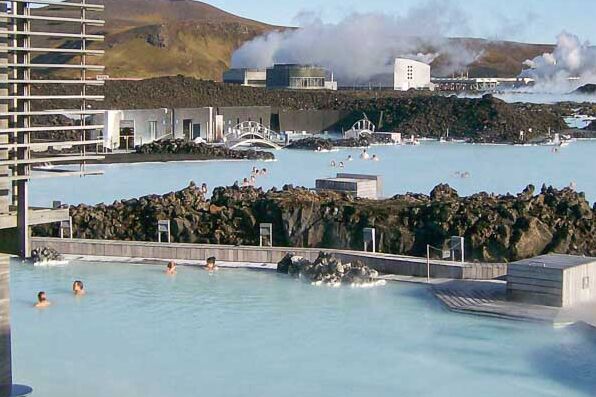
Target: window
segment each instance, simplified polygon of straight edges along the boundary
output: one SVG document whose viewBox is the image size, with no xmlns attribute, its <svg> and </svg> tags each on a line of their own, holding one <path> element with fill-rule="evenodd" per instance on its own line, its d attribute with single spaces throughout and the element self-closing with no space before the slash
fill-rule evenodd
<svg viewBox="0 0 596 397">
<path fill-rule="evenodd" d="M 585 290 L 590 288 L 590 282 L 589 277 L 584 277 L 582 281 L 582 289 L 584 289 Z"/>
</svg>

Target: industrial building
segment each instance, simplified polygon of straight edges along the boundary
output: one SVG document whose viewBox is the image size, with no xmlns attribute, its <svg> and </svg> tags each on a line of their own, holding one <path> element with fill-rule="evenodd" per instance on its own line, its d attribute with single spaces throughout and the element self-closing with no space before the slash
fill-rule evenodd
<svg viewBox="0 0 596 397">
<path fill-rule="evenodd" d="M 399 91 L 407 91 L 411 89 L 420 90 L 434 90 L 434 85 L 431 81 L 431 69 L 430 65 L 419 61 L 403 58 L 398 58 L 395 60 L 394 73 L 394 90 Z"/>
<path fill-rule="evenodd" d="M 456 92 L 469 91 L 476 91 L 481 92 L 492 91 L 500 89 L 512 89 L 530 86 L 534 83 L 534 80 L 530 78 L 477 78 L 466 76 L 462 76 L 458 77 L 438 78 L 431 79 L 439 91 L 452 91 Z"/>
<path fill-rule="evenodd" d="M 253 87 L 266 88 L 266 79 L 267 73 L 266 69 L 244 68 L 233 68 L 228 70 L 223 73 L 223 81 L 224 83 L 240 85 L 249 87 Z"/>
<path fill-rule="evenodd" d="M 509 299 L 520 302 L 559 307 L 569 307 L 583 303 L 596 301 L 596 258 L 555 254 L 549 254 L 508 264 L 507 285 L 507 292 Z"/>
<path fill-rule="evenodd" d="M 311 90 L 321 90 L 325 89 L 332 90 L 337 90 L 337 83 L 325 68 L 310 65 L 288 64 L 277 64 L 272 67 L 267 69 L 266 76 L 266 87 L 269 89 L 288 89 Z"/>
</svg>

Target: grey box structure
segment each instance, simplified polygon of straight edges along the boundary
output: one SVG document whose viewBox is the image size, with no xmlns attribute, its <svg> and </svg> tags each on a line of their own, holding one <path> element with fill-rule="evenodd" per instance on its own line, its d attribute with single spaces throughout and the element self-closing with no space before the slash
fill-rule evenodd
<svg viewBox="0 0 596 397">
<path fill-rule="evenodd" d="M 596 258 L 554 254 L 549 254 L 508 264 L 507 281 L 507 293 L 510 300 L 556 307 L 570 307 L 584 302 L 596 301 Z"/>
<path fill-rule="evenodd" d="M 381 177 L 372 175 L 338 173 L 335 178 L 316 179 L 316 190 L 330 190 L 344 193 L 348 193 L 360 198 L 377 199 L 381 198 L 382 186 Z"/>
</svg>

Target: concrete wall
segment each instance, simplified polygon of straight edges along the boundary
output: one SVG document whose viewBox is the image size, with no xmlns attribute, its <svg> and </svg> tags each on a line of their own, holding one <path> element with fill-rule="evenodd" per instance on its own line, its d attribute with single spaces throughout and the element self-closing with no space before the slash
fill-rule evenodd
<svg viewBox="0 0 596 397">
<path fill-rule="evenodd" d="M 0 254 L 0 397 L 8 397 L 10 394 L 10 388 L 12 384 L 11 361 L 11 349 L 10 326 L 10 301 L 9 278 L 10 274 L 9 269 L 9 260 L 8 256 Z"/>
<path fill-rule="evenodd" d="M 230 133 L 232 129 L 240 123 L 247 121 L 254 121 L 259 123 L 268 128 L 271 128 L 271 120 L 272 108 L 269 106 L 249 106 L 245 107 L 220 107 L 216 109 L 216 114 L 223 116 L 223 128 L 224 134 Z"/>
<path fill-rule="evenodd" d="M 321 250 L 335 254 L 345 261 L 361 260 L 370 266 L 384 273 L 409 276 L 426 277 L 426 259 L 386 254 L 378 254 L 352 251 L 325 249 L 237 246 L 187 244 L 161 244 L 153 242 L 136 242 L 116 241 L 45 238 L 35 237 L 33 241 L 33 248 L 46 247 L 51 247 L 64 254 L 142 258 L 151 258 L 167 260 L 190 260 L 203 261 L 210 256 L 214 256 L 222 261 L 256 263 L 278 263 L 289 251 L 314 261 Z M 506 265 L 478 264 L 463 264 L 432 260 L 431 265 L 431 277 L 459 279 L 485 276 L 488 280 L 502 276 L 507 272 Z"/>
<path fill-rule="evenodd" d="M 344 126 L 342 121 L 350 116 L 352 112 L 337 110 L 303 110 L 289 111 L 279 110 L 279 124 L 280 131 L 293 131 L 300 132 L 305 131 L 311 133 L 320 133 L 325 131 L 334 132 L 341 132 Z"/>
<path fill-rule="evenodd" d="M 350 173 L 337 173 L 336 178 L 350 178 L 360 180 L 358 179 L 366 180 L 370 180 L 375 181 L 376 186 L 376 190 L 375 197 L 376 199 L 381 198 L 383 194 L 383 190 L 382 177 L 377 175 L 356 174 Z"/>
</svg>

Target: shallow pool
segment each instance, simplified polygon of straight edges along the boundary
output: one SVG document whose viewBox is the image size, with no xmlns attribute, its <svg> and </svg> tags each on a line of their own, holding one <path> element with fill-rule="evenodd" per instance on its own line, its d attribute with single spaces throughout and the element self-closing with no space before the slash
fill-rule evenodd
<svg viewBox="0 0 596 397">
<path fill-rule="evenodd" d="M 593 396 L 596 389 L 596 341 L 589 336 L 570 329 L 453 314 L 444 310 L 423 286 L 396 283 L 370 289 L 314 287 L 272 272 L 243 270 L 221 270 L 213 275 L 196 268 L 180 268 L 177 277 L 165 277 L 161 267 L 111 264 L 74 263 L 64 267 L 39 268 L 13 263 L 11 284 L 15 381 L 33 386 L 38 397 L 85 396 L 261 396 L 507 396 Z M 38 290 L 45 290 L 54 305 L 42 311 L 31 307 Z M 76 299 L 69 289 L 75 278 L 85 282 L 89 295 Z"/>
</svg>

